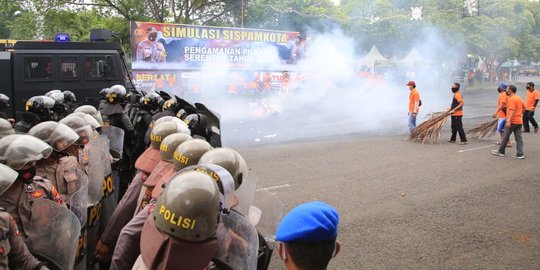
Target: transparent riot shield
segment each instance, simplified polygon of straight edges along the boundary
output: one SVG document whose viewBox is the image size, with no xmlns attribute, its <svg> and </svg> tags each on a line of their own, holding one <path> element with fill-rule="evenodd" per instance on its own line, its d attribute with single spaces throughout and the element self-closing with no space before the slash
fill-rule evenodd
<svg viewBox="0 0 540 270">
<path fill-rule="evenodd" d="M 77 217 L 81 226 L 80 237 L 79 236 L 75 263 L 75 269 L 79 269 L 83 270 L 86 269 L 87 243 L 87 217 L 88 195 L 88 177 L 82 170 L 77 170 L 77 182 L 78 187 L 77 191 L 72 194 L 68 203 L 70 209 Z"/>
<path fill-rule="evenodd" d="M 87 219 L 87 210 L 86 212 L 88 201 L 88 177 L 82 170 L 76 170 L 77 180 L 76 182 L 77 186 L 77 191 L 72 194 L 68 203 L 70 210 L 76 215 L 79 220 L 82 227 L 86 225 Z"/>
<path fill-rule="evenodd" d="M 274 195 L 267 191 L 257 191 L 255 197 L 253 205 L 249 208 L 248 219 L 251 224 L 256 227 L 259 235 L 259 245 L 257 270 L 264 270 L 268 269 L 274 248 L 275 248 L 275 233 L 284 213 L 284 207 L 282 202 Z"/>
<path fill-rule="evenodd" d="M 228 265 L 233 269 L 256 269 L 257 265 L 259 238 L 256 230 L 249 222 L 246 218 L 237 212 L 231 211 L 229 214 L 221 216 L 221 222 L 218 227 L 217 234 L 219 245 L 216 257 L 217 258 Z"/>
<path fill-rule="evenodd" d="M 112 163 L 114 163 L 122 158 L 124 142 L 124 130 L 120 128 L 113 126 L 107 126 L 102 128 L 102 134 L 106 135 L 108 137 L 109 141 L 109 150 L 112 157 Z"/>
<path fill-rule="evenodd" d="M 79 242 L 78 241 L 81 229 L 79 219 L 67 208 L 51 200 L 38 198 L 33 201 L 32 210 L 32 216 L 30 221 L 30 225 L 26 232 L 28 236 L 27 245 L 31 253 L 39 259 L 48 263 L 50 269 L 72 270 L 74 268 L 76 253 Z"/>
<path fill-rule="evenodd" d="M 239 203 L 234 209 L 240 213 L 247 217 L 250 207 L 253 203 L 254 199 L 258 180 L 258 176 L 250 170 L 247 178 L 243 182 L 241 186 L 235 191 L 236 196 L 238 197 Z"/>
<path fill-rule="evenodd" d="M 275 233 L 284 213 L 284 206 L 282 202 L 274 195 L 267 191 L 258 191 L 255 193 L 254 204 L 249 208 L 248 218 L 250 222 L 257 230 L 261 234 L 266 238 L 271 241 L 275 241 Z"/>
<path fill-rule="evenodd" d="M 87 216 L 87 227 L 86 231 L 87 237 L 87 251 L 86 262 L 87 266 L 93 265 L 93 255 L 100 236 L 99 231 L 99 226 L 102 214 L 102 201 L 104 190 L 105 175 L 110 171 L 110 156 L 108 148 L 108 137 L 102 135 L 94 137 L 90 140 L 89 159 L 89 176 L 88 193 Z"/>
</svg>

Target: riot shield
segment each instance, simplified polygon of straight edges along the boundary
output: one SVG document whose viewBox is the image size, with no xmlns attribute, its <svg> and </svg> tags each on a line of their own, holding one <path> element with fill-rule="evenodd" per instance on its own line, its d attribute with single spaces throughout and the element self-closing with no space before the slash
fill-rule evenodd
<svg viewBox="0 0 540 270">
<path fill-rule="evenodd" d="M 235 211 L 231 211 L 229 214 L 221 216 L 221 222 L 218 227 L 217 234 L 219 245 L 216 257 L 217 258 L 228 265 L 233 269 L 256 269 L 257 265 L 259 238 L 256 230 L 245 217 Z"/>
<path fill-rule="evenodd" d="M 272 194 L 267 191 L 257 191 L 255 197 L 253 205 L 249 208 L 248 219 L 253 226 L 255 226 L 259 234 L 259 246 L 257 270 L 264 270 L 268 269 L 274 248 L 275 238 L 275 233 L 280 221 L 283 217 L 284 209 L 283 203 Z"/>
<path fill-rule="evenodd" d="M 104 190 L 105 175 L 110 171 L 110 156 L 108 148 L 109 142 L 107 135 L 100 135 L 90 139 L 89 160 L 90 169 L 89 172 L 88 198 L 87 211 L 87 230 L 86 228 L 87 239 L 86 266 L 93 265 L 93 255 L 100 236 L 99 233 L 99 226 L 102 214 L 102 201 Z"/>
<path fill-rule="evenodd" d="M 221 138 L 220 115 L 216 112 L 212 111 L 203 104 L 199 103 L 195 103 L 197 113 L 204 116 L 206 119 L 206 125 L 205 129 L 207 130 L 206 135 L 210 138 L 206 138 L 210 143 L 213 147 L 222 147 Z"/>
<path fill-rule="evenodd" d="M 48 262 L 51 269 L 70 270 L 74 268 L 76 254 L 81 227 L 78 218 L 67 208 L 51 200 L 38 198 L 33 201 L 32 210 L 32 215 L 29 228 L 26 232 L 28 236 L 27 245 L 30 252 L 40 260 Z"/>
<path fill-rule="evenodd" d="M 258 176 L 250 170 L 247 178 L 243 182 L 241 186 L 235 191 L 237 198 L 238 196 L 239 203 L 234 209 L 240 213 L 247 217 L 250 207 L 253 203 L 254 199 L 258 180 Z"/>
<path fill-rule="evenodd" d="M 113 158 L 112 163 L 114 163 L 120 159 L 122 158 L 123 149 L 124 143 L 124 130 L 120 128 L 113 126 L 107 126 L 102 128 L 102 134 L 104 134 L 108 137 L 109 141 L 109 150 L 112 157 Z"/>
<path fill-rule="evenodd" d="M 84 270 L 86 264 L 87 232 L 86 234 L 87 226 L 87 216 L 88 194 L 88 177 L 85 173 L 80 170 L 77 170 L 77 181 L 78 187 L 77 191 L 72 194 L 68 203 L 69 204 L 69 208 L 77 217 L 79 221 L 81 227 L 80 236 L 78 240 L 78 244 L 77 249 L 75 263 L 75 269 L 80 269 Z"/>
<path fill-rule="evenodd" d="M 284 205 L 276 196 L 267 191 L 262 191 L 256 191 L 253 205 L 249 208 L 248 218 L 251 224 L 256 227 L 257 231 L 261 234 L 268 240 L 275 241 L 275 233 L 284 213 Z"/>
<path fill-rule="evenodd" d="M 77 180 L 76 182 L 77 186 L 77 191 L 72 194 L 68 203 L 70 210 L 76 215 L 79 220 L 82 227 L 86 225 L 87 218 L 87 214 L 86 210 L 88 202 L 88 176 L 84 172 L 80 170 L 76 170 Z"/>
</svg>

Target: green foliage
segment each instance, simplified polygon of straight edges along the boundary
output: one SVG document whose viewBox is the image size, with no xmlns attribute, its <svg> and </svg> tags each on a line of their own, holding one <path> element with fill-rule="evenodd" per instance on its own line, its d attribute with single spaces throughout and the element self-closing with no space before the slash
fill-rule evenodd
<svg viewBox="0 0 540 270">
<path fill-rule="evenodd" d="M 36 21 L 39 13 L 44 16 L 44 37 L 51 39 L 56 32 L 69 32 L 74 40 L 88 40 L 90 28 L 105 28 L 113 30 L 127 43 L 129 39 L 129 20 L 164 22 L 171 22 L 206 25 L 240 27 L 243 15 L 244 27 L 307 32 L 311 33 L 324 32 L 339 28 L 357 41 L 357 51 L 367 51 L 374 44 L 389 57 L 403 57 L 402 53 L 418 46 L 434 32 L 442 39 L 440 42 L 464 48 L 463 52 L 478 55 L 486 61 L 497 59 L 501 61 L 512 58 L 517 58 L 523 61 L 540 61 L 540 5 L 537 1 L 519 0 L 510 1 L 502 0 L 481 0 L 480 17 L 463 17 L 463 0 L 341 0 L 340 5 L 336 5 L 330 0 L 244 0 L 244 12 L 242 12 L 242 1 L 214 0 L 195 0 L 185 1 L 163 0 L 93 0 L 90 5 L 71 0 L 0 0 L 0 38 L 23 39 L 32 39 L 36 34 Z M 422 7 L 422 20 L 411 20 L 411 7 Z M 14 17 L 14 11 L 21 11 L 18 15 Z"/>
</svg>

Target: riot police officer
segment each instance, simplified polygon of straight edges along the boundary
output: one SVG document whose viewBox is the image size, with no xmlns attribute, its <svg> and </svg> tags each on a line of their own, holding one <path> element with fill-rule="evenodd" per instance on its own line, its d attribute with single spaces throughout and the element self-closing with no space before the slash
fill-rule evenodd
<svg viewBox="0 0 540 270">
<path fill-rule="evenodd" d="M 182 133 L 176 133 L 169 135 L 162 140 L 160 147 L 160 156 L 161 160 L 153 171 L 143 184 L 139 198 L 137 203 L 138 207 L 135 214 L 142 210 L 150 201 L 152 198 L 152 191 L 156 185 L 165 179 L 170 179 L 174 173 L 176 173 L 173 162 L 172 162 L 175 149 L 181 144 L 192 139 L 190 135 Z"/>
<path fill-rule="evenodd" d="M 107 97 L 109 90 L 109 88 L 104 88 L 100 90 L 99 95 L 98 101 L 99 105 L 98 106 L 98 110 L 101 110 L 106 103 L 107 105 Z"/>
<path fill-rule="evenodd" d="M 69 114 L 73 113 L 76 108 L 78 107 L 77 100 L 76 96 L 75 95 L 72 91 L 66 90 L 62 92 L 64 96 L 64 106 L 65 104 L 67 114 Z"/>
<path fill-rule="evenodd" d="M 0 207 L 4 207 L 13 217 L 24 238 L 28 236 L 26 229 L 30 226 L 31 212 L 33 201 L 41 198 L 51 200 L 63 205 L 63 199 L 52 184 L 48 180 L 36 175 L 36 170 L 35 166 L 36 162 L 48 157 L 53 151 L 52 147 L 43 141 L 35 137 L 28 135 L 11 135 L 0 139 L 0 157 L 5 163 L 19 174 L 16 181 L 4 192 L 0 198 Z"/>
<path fill-rule="evenodd" d="M 128 116 L 125 112 L 123 106 L 126 94 L 126 90 L 124 86 L 120 85 L 114 85 L 108 89 L 106 97 L 108 101 L 99 109 L 102 115 L 104 123 L 104 126 L 111 125 L 120 128 L 124 130 L 124 144 L 123 149 L 133 149 L 134 128 Z M 131 151 L 124 151 L 122 159 L 114 164 L 114 169 L 118 171 L 119 181 L 120 182 L 119 193 L 120 197 L 122 197 L 134 175 L 135 169 L 133 166 L 135 159 Z"/>
<path fill-rule="evenodd" d="M 24 241 L 20 235 L 19 231 L 12 216 L 4 208 L 0 208 L 0 235 L 2 236 L 0 239 L 0 269 L 11 269 L 34 270 L 43 270 L 48 269 L 33 256 L 29 251 Z M 7 166 L 3 164 L 0 164 L 0 196 L 15 182 L 18 177 L 18 173 Z"/>
<path fill-rule="evenodd" d="M 55 150 L 47 158 L 37 163 L 36 168 L 36 174 L 48 180 L 54 185 L 61 195 L 64 201 L 69 202 L 71 195 L 79 189 L 79 178 L 78 171 L 80 167 L 76 157 L 67 151 L 68 147 L 75 143 L 79 138 L 76 132 L 64 124 L 51 121 L 47 121 L 39 124 L 33 127 L 28 134 L 40 139 L 49 144 Z"/>
<path fill-rule="evenodd" d="M 124 111 L 123 104 L 125 100 L 126 90 L 124 86 L 120 85 L 115 85 L 108 89 L 107 93 L 106 98 L 107 103 L 103 104 L 103 105 L 99 110 L 102 116 L 105 125 L 110 125 L 118 127 L 123 129 L 127 135 L 131 135 L 133 132 L 133 127 L 127 115 Z"/>
<path fill-rule="evenodd" d="M 0 94 L 0 118 L 7 119 L 9 118 L 10 112 L 10 101 L 9 97 L 4 94 Z"/>
<path fill-rule="evenodd" d="M 152 138 L 150 146 L 140 155 L 135 163 L 135 167 L 137 172 L 126 192 L 124 197 L 120 201 L 104 231 L 97 246 L 96 255 L 101 263 L 109 260 L 112 254 L 112 248 L 116 247 L 116 242 L 122 229 L 131 219 L 137 208 L 137 203 L 143 183 L 155 169 L 160 160 L 160 147 L 161 141 L 171 134 L 182 132 L 183 133 L 189 133 L 189 131 L 183 122 L 163 122 L 153 128 L 150 137 Z M 110 269 L 114 269 L 112 265 Z"/>
<path fill-rule="evenodd" d="M 22 133 L 26 133 L 34 126 L 39 123 L 52 120 L 53 114 L 51 110 L 55 104 L 54 100 L 48 97 L 44 96 L 36 96 L 30 98 L 26 103 L 24 112 L 18 112 L 17 117 L 18 121 L 14 127 L 16 132 Z"/>
<path fill-rule="evenodd" d="M 132 123 L 134 122 L 134 117 L 139 109 L 139 103 L 142 97 L 142 96 L 138 91 L 132 90 L 127 93 L 125 98 L 126 100 L 126 105 L 125 110 L 128 115 L 128 116 Z"/>
<path fill-rule="evenodd" d="M 57 121 L 61 119 L 67 115 L 68 113 L 65 105 L 64 104 L 64 95 L 61 90 L 51 90 L 44 95 L 54 100 L 55 104 L 51 110 L 53 113 L 53 119 L 51 120 Z"/>
<path fill-rule="evenodd" d="M 162 97 L 155 93 L 153 92 L 147 94 L 142 98 L 140 99 L 137 112 L 135 114 L 132 119 L 135 131 L 135 143 L 133 156 L 138 157 L 146 147 L 145 140 L 146 133 L 153 119 L 152 118 L 153 115 L 158 112 L 164 102 Z"/>
<path fill-rule="evenodd" d="M 220 193 L 217 185 L 210 176 L 204 173 L 193 171 L 177 174 L 167 185 L 158 200 L 153 211 L 146 220 L 142 231 L 140 244 L 141 254 L 135 264 L 133 269 L 172 269 L 179 268 L 191 270 L 205 269 L 210 263 L 216 252 L 218 246 L 216 231 L 220 218 Z"/>
</svg>

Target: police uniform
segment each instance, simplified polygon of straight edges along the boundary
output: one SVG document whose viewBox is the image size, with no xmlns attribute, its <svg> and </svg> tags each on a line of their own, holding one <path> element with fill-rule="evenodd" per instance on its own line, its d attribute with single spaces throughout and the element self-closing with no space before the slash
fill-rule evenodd
<svg viewBox="0 0 540 270">
<path fill-rule="evenodd" d="M 209 175 L 194 171 L 188 171 L 177 175 L 171 180 L 156 203 L 156 207 L 145 221 L 143 227 L 140 241 L 141 259 L 135 259 L 133 269 L 179 269 L 198 270 L 203 269 L 209 265 L 217 249 L 216 229 L 219 223 L 220 201 L 219 188 Z"/>
<path fill-rule="evenodd" d="M 64 156 L 57 158 L 54 154 L 36 165 L 36 174 L 50 181 L 56 188 L 65 202 L 69 202 L 71 195 L 79 189 L 77 181 L 78 179 L 76 171 L 80 168 L 79 164 L 77 160 L 74 156 Z"/>
<path fill-rule="evenodd" d="M 49 181 L 38 176 L 35 176 L 32 182 L 24 184 L 22 180 L 16 180 L 0 197 L 0 207 L 6 208 L 16 221 L 17 227 L 21 229 L 21 233 L 26 237 L 25 232 L 25 227 L 28 226 L 31 218 L 31 208 L 34 200 L 40 198 L 48 199 L 64 205 L 63 199 L 54 186 Z"/>
<path fill-rule="evenodd" d="M 159 150 L 149 147 L 137 160 L 135 164 L 136 169 L 138 170 L 136 174 L 118 205 L 114 211 L 100 238 L 100 242 L 108 246 L 111 251 L 115 248 L 116 245 L 123 227 L 130 222 L 133 217 L 132 213 L 136 212 L 137 202 L 143 183 L 155 168 L 159 162 Z M 112 264 L 110 269 L 114 269 Z"/>
<path fill-rule="evenodd" d="M 0 269 L 34 270 L 38 269 L 42 269 L 42 265 L 29 251 L 22 237 L 20 237 L 20 233 L 12 216 L 4 208 L 0 208 Z M 44 266 L 43 269 L 47 269 Z"/>
<path fill-rule="evenodd" d="M 158 63 L 165 62 L 165 50 L 163 44 L 156 41 L 142 40 L 137 46 L 136 56 L 137 60 L 141 60 L 147 62 L 151 62 Z"/>
</svg>

